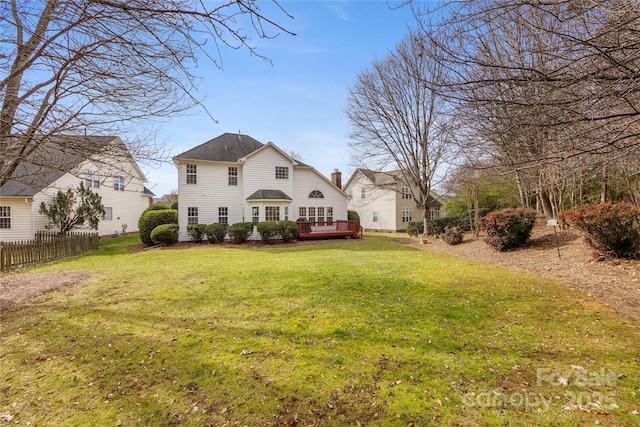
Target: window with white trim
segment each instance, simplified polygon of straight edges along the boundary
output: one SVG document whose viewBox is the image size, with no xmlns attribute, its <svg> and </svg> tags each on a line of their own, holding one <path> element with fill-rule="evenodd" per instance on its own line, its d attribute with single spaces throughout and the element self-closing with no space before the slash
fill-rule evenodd
<svg viewBox="0 0 640 427">
<path fill-rule="evenodd" d="M 314 198 L 318 199 L 320 198 L 324 198 L 324 196 L 322 192 L 318 190 L 314 190 L 309 194 L 309 198 Z"/>
<path fill-rule="evenodd" d="M 412 220 L 412 209 L 408 207 L 404 207 L 403 209 L 402 207 L 402 222 L 404 223 L 408 222 Z"/>
<path fill-rule="evenodd" d="M 327 207 L 326 210 L 326 221 L 329 222 L 333 222 L 333 207 Z"/>
<path fill-rule="evenodd" d="M 11 227 L 11 207 L 9 206 L 0 206 L 0 229 L 10 229 Z"/>
<path fill-rule="evenodd" d="M 314 207 L 308 207 L 308 212 L 309 218 L 308 216 L 308 221 L 313 222 L 317 221 L 316 220 L 316 208 Z"/>
<path fill-rule="evenodd" d="M 187 224 L 198 224 L 198 207 L 188 207 L 187 210 Z"/>
<path fill-rule="evenodd" d="M 228 185 L 231 186 L 237 186 L 238 184 L 238 168 L 236 167 L 228 167 Z"/>
<path fill-rule="evenodd" d="M 440 210 L 438 209 L 430 209 L 430 219 L 432 220 L 441 218 L 440 217 Z"/>
<path fill-rule="evenodd" d="M 252 209 L 252 221 L 254 225 L 257 225 L 259 222 L 259 206 L 253 206 Z"/>
<path fill-rule="evenodd" d="M 288 179 L 289 172 L 289 168 L 288 167 L 276 166 L 275 169 L 275 178 L 278 179 Z"/>
<path fill-rule="evenodd" d="M 284 209 L 284 220 L 287 221 L 289 220 L 289 210 L 288 206 L 285 206 Z"/>
<path fill-rule="evenodd" d="M 114 220 L 113 219 L 113 208 L 111 207 L 104 207 L 105 215 L 103 220 L 108 221 Z"/>
<path fill-rule="evenodd" d="M 100 186 L 100 173 L 97 171 L 90 170 L 86 170 L 85 173 L 86 178 L 85 179 L 85 187 L 88 188 L 99 188 Z"/>
<path fill-rule="evenodd" d="M 402 199 L 412 199 L 412 195 L 410 190 L 409 187 L 405 186 L 404 185 L 401 189 Z"/>
<path fill-rule="evenodd" d="M 365 187 L 361 187 L 360 194 L 361 192 L 361 199 L 365 199 L 366 197 L 366 191 Z"/>
<path fill-rule="evenodd" d="M 280 219 L 280 213 L 279 206 L 266 206 L 265 209 L 265 221 L 269 222 L 273 222 L 281 220 Z"/>
<path fill-rule="evenodd" d="M 113 186 L 114 190 L 119 191 L 124 191 L 125 187 L 125 184 L 124 177 L 120 176 L 114 176 L 113 179 Z"/>
<path fill-rule="evenodd" d="M 218 222 L 228 224 L 228 207 L 219 207 L 218 210 Z"/>
<path fill-rule="evenodd" d="M 299 217 L 306 218 L 307 214 L 307 212 L 306 207 L 299 207 Z"/>
<path fill-rule="evenodd" d="M 348 192 L 348 199 L 352 199 L 353 197 L 353 189 L 349 189 Z"/>
<path fill-rule="evenodd" d="M 325 220 L 324 214 L 325 210 L 324 207 L 318 207 L 317 210 L 317 221 L 320 222 L 324 222 Z"/>
<path fill-rule="evenodd" d="M 378 211 L 373 211 L 372 214 L 372 221 L 374 222 L 378 222 Z"/>
<path fill-rule="evenodd" d="M 186 183 L 189 184 L 197 184 L 197 165 L 195 164 L 187 164 L 186 167 Z"/>
</svg>

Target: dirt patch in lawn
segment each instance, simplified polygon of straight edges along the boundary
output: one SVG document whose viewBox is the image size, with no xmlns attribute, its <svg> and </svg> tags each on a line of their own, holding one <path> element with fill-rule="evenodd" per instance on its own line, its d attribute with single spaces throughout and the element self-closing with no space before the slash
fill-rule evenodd
<svg viewBox="0 0 640 427">
<path fill-rule="evenodd" d="M 68 272 L 28 273 L 11 273 L 0 275 L 0 317 L 4 310 L 23 304 L 43 294 L 60 289 L 64 287 L 77 284 L 87 279 L 91 276 L 91 272 L 85 271 L 72 271 Z"/>
<path fill-rule="evenodd" d="M 475 239 L 472 234 L 466 234 L 462 243 L 454 246 L 446 244 L 442 239 L 431 239 L 424 245 L 416 239 L 398 239 L 402 242 L 422 249 L 436 251 L 487 264 L 499 266 L 555 280 L 599 300 L 613 309 L 640 322 L 640 261 L 615 259 L 601 260 L 594 259 L 593 250 L 584 242 L 584 234 L 576 230 L 558 231 L 557 235 L 560 255 L 558 255 L 558 248 L 553 228 L 545 225 L 538 225 L 533 229 L 530 242 L 526 247 L 505 252 L 498 252 L 484 242 L 484 234 Z"/>
</svg>

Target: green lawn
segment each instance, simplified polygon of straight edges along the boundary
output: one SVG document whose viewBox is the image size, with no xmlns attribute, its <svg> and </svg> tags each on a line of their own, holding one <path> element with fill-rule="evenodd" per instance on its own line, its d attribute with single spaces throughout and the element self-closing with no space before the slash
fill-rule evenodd
<svg viewBox="0 0 640 427">
<path fill-rule="evenodd" d="M 87 282 L 40 298 L 31 305 L 2 312 L 0 362 L 0 420 L 12 418 L 7 425 L 104 426 L 236 425 L 369 426 L 487 425 L 558 426 L 592 425 L 621 426 L 640 425 L 640 378 L 640 331 L 636 322 L 615 313 L 586 296 L 546 280 L 401 245 L 384 236 L 368 236 L 362 241 L 339 241 L 309 246 L 232 249 L 203 243 L 200 248 L 129 253 L 126 248 L 136 239 L 103 240 L 99 252 L 45 266 L 33 271 L 88 270 L 95 272 Z"/>
</svg>

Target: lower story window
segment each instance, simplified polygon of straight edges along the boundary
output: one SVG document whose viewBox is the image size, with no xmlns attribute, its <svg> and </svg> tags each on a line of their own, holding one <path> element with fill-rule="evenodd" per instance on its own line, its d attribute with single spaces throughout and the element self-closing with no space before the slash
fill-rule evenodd
<svg viewBox="0 0 640 427">
<path fill-rule="evenodd" d="M 284 220 L 287 221 L 289 220 L 289 210 L 288 206 L 285 206 L 284 209 Z"/>
<path fill-rule="evenodd" d="M 430 209 L 430 219 L 432 220 L 441 218 L 440 217 L 440 210 L 438 209 Z"/>
<path fill-rule="evenodd" d="M 266 206 L 265 209 L 265 221 L 269 222 L 273 222 L 281 220 L 280 219 L 280 213 L 279 206 Z"/>
<path fill-rule="evenodd" d="M 218 222 L 228 224 L 228 208 L 226 207 L 219 207 L 218 210 Z"/>
<path fill-rule="evenodd" d="M 404 207 L 406 208 L 402 208 L 402 222 L 404 223 L 408 222 L 412 220 L 412 209 L 410 208 Z"/>
<path fill-rule="evenodd" d="M 111 221 L 113 218 L 113 208 L 111 207 L 104 207 L 105 214 L 104 216 L 104 220 L 107 221 Z"/>
<path fill-rule="evenodd" d="M 252 206 L 252 220 L 254 225 L 257 225 L 259 222 L 259 208 L 258 206 L 254 206 L 253 208 Z"/>
<path fill-rule="evenodd" d="M 325 217 L 324 215 L 325 211 L 324 207 L 318 207 L 317 210 L 317 221 L 319 222 L 323 222 L 325 221 Z"/>
<path fill-rule="evenodd" d="M 307 214 L 307 212 L 306 207 L 299 207 L 299 217 L 306 218 Z"/>
<path fill-rule="evenodd" d="M 327 207 L 326 210 L 326 221 L 329 222 L 333 222 L 333 208 L 331 207 Z"/>
<path fill-rule="evenodd" d="M 10 229 L 11 227 L 11 207 L 9 206 L 0 206 L 0 229 Z"/>
<path fill-rule="evenodd" d="M 309 207 L 308 210 L 308 221 L 313 222 L 317 221 L 316 220 L 316 208 L 314 207 Z"/>
<path fill-rule="evenodd" d="M 373 211 L 372 214 L 372 221 L 374 222 L 378 222 L 378 211 Z"/>
<path fill-rule="evenodd" d="M 187 224 L 198 224 L 198 207 L 188 207 L 187 210 Z"/>
</svg>

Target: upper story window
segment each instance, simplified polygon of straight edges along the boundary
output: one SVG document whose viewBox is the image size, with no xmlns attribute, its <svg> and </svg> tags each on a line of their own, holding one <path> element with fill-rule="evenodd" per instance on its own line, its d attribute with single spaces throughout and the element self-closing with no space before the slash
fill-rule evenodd
<svg viewBox="0 0 640 427">
<path fill-rule="evenodd" d="M 197 165 L 193 164 L 187 164 L 186 167 L 186 183 L 189 184 L 197 184 Z"/>
<path fill-rule="evenodd" d="M 120 191 L 124 191 L 125 187 L 124 177 L 120 176 L 114 176 L 113 179 L 113 186 L 114 190 Z"/>
<path fill-rule="evenodd" d="M 86 170 L 85 173 L 86 176 L 85 181 L 85 186 L 88 188 L 99 188 L 100 186 L 100 175 L 98 171 L 88 170 Z"/>
<path fill-rule="evenodd" d="M 309 198 L 324 198 L 324 196 L 322 192 L 318 190 L 314 190 L 309 194 Z"/>
<path fill-rule="evenodd" d="M 409 188 L 405 186 L 404 185 L 401 189 L 402 199 L 412 199 L 412 195 Z"/>
<path fill-rule="evenodd" d="M 10 229 L 11 227 L 11 207 L 9 206 L 0 206 L 0 229 Z"/>
<path fill-rule="evenodd" d="M 238 184 L 238 168 L 236 167 L 229 167 L 228 170 L 228 185 L 233 186 L 237 186 Z"/>
<path fill-rule="evenodd" d="M 289 172 L 289 168 L 288 167 L 276 166 L 275 169 L 275 178 L 278 179 L 288 179 Z"/>
<path fill-rule="evenodd" d="M 348 198 L 351 199 L 353 198 L 353 189 L 349 189 L 348 192 Z"/>
<path fill-rule="evenodd" d="M 360 190 L 361 195 L 361 199 L 365 199 L 366 197 L 366 191 L 365 187 L 361 187 L 361 192 Z"/>
</svg>

